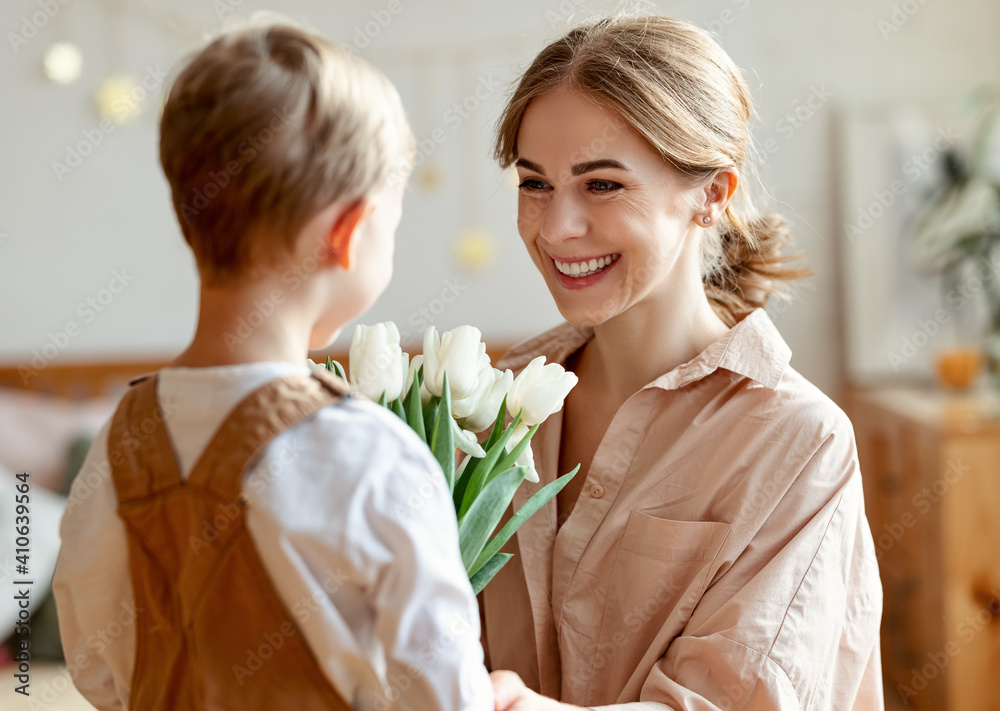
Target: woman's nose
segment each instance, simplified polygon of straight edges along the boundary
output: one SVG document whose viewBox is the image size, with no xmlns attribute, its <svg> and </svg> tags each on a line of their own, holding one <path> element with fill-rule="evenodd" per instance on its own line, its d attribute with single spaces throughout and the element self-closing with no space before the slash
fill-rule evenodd
<svg viewBox="0 0 1000 711">
<path fill-rule="evenodd" d="M 556 244 L 572 239 L 584 236 L 587 230 L 587 222 L 584 205 L 581 205 L 577 197 L 567 190 L 560 191 L 556 190 L 544 206 L 539 206 L 540 213 L 539 234 L 547 243 Z"/>
</svg>

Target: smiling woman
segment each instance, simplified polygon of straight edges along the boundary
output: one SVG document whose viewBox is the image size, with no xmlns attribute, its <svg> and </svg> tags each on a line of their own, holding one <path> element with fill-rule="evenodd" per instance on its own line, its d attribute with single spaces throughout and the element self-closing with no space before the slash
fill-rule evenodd
<svg viewBox="0 0 1000 711">
<path fill-rule="evenodd" d="M 512 349 L 499 366 L 517 371 L 541 354 L 579 377 L 562 411 L 543 422 L 532 443 L 541 487 L 579 461 L 582 470 L 546 509 L 523 526 L 505 550 L 516 556 L 481 595 L 485 651 L 494 675 L 499 710 L 621 704 L 646 709 L 804 708 L 833 710 L 882 708 L 878 637 L 882 592 L 864 508 L 851 424 L 830 400 L 789 366 L 791 353 L 762 308 L 780 281 L 804 275 L 778 255 L 788 236 L 781 216 L 760 216 L 749 197 L 745 179 L 752 176 L 749 94 L 737 68 L 710 36 L 690 25 L 663 17 L 607 19 L 572 31 L 543 50 L 520 80 L 500 121 L 495 155 L 503 167 L 515 164 L 520 178 L 517 229 L 567 323 Z M 515 509 L 532 493 L 522 486 Z"/>
</svg>

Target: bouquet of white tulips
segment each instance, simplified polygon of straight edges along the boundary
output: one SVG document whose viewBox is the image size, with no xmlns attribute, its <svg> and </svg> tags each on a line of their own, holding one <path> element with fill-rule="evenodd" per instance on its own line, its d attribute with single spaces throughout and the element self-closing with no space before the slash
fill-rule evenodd
<svg viewBox="0 0 1000 711">
<path fill-rule="evenodd" d="M 538 482 L 529 442 L 541 422 L 559 409 L 578 378 L 557 364 L 544 364 L 544 357 L 535 358 L 515 379 L 511 370 L 502 372 L 492 367 L 478 328 L 462 326 L 440 335 L 432 325 L 424 333 L 423 354 L 411 357 L 401 349 L 399 331 L 392 321 L 369 326 L 357 325 L 350 348 L 350 378 L 341 365 L 328 359 L 326 367 L 349 381 L 353 390 L 392 410 L 427 443 L 440 466 L 454 500 L 462 559 L 477 595 L 513 555 L 498 552 L 522 524 L 558 494 L 577 472 L 580 466 L 538 490 L 499 531 L 495 531 L 522 480 Z M 477 435 L 493 427 L 482 443 Z M 457 450 L 465 454 L 459 466 Z"/>
</svg>

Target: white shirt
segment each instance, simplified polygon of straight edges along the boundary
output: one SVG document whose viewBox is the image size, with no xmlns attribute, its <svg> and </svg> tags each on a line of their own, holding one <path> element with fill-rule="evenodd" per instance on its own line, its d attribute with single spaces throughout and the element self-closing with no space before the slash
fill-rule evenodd
<svg viewBox="0 0 1000 711">
<path fill-rule="evenodd" d="M 493 689 L 483 662 L 477 604 L 460 558 L 454 508 L 441 472 L 426 446 L 391 411 L 353 398 L 327 408 L 276 437 L 243 479 L 243 494 L 248 498 L 247 527 L 279 596 L 328 679 L 355 708 L 379 711 L 389 708 L 493 711 Z M 117 514 L 117 498 L 107 459 L 108 424 L 100 431 L 72 488 L 61 528 L 62 545 L 53 583 L 65 656 L 76 687 L 99 709 L 127 709 L 135 654 L 135 615 L 125 526 Z M 239 400 L 275 377 L 308 374 L 308 368 L 286 363 L 256 363 L 208 368 L 170 368 L 160 371 L 158 395 L 182 476 L 187 476 L 215 431 Z"/>
</svg>

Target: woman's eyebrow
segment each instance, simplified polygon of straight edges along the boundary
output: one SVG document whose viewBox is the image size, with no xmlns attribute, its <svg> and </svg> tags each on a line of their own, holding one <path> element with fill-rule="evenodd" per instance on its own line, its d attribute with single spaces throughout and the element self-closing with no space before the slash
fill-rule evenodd
<svg viewBox="0 0 1000 711">
<path fill-rule="evenodd" d="M 528 170 L 539 173 L 544 175 L 545 171 L 541 167 L 534 163 L 528 160 L 522 158 L 518 158 L 515 164 L 516 167 L 522 167 Z"/>
<path fill-rule="evenodd" d="M 575 165 L 572 167 L 572 175 L 577 176 L 592 171 L 604 168 L 611 168 L 629 171 L 628 167 L 618 161 L 611 159 L 601 159 Z"/>
<path fill-rule="evenodd" d="M 574 176 L 578 176 L 588 172 L 604 168 L 612 168 L 631 172 L 629 168 L 620 162 L 612 159 L 600 159 L 574 165 L 571 171 Z M 515 163 L 516 167 L 521 167 L 544 175 L 545 171 L 538 165 L 526 159 L 520 158 Z"/>
</svg>

